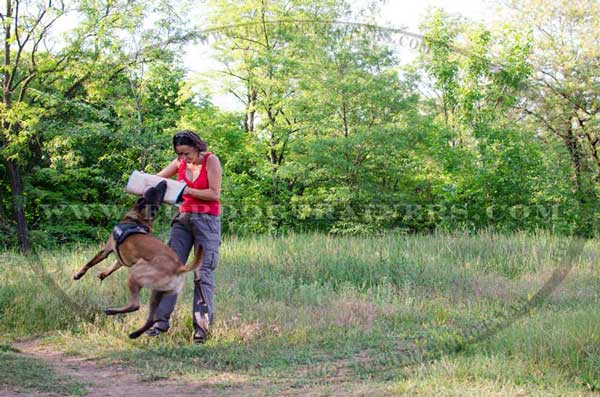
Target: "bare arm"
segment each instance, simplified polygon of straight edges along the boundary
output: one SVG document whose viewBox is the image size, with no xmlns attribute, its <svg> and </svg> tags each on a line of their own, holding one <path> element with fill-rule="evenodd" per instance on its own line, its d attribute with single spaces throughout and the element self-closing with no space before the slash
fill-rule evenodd
<svg viewBox="0 0 600 397">
<path fill-rule="evenodd" d="M 218 156 L 212 155 L 208 158 L 206 166 L 207 168 L 207 174 L 209 189 L 195 189 L 188 187 L 185 188 L 184 193 L 201 200 L 210 201 L 216 201 L 220 198 L 222 175 L 222 169 Z"/>
<path fill-rule="evenodd" d="M 176 159 L 171 162 L 171 163 L 158 173 L 155 175 L 166 178 L 170 178 L 175 175 L 176 175 L 178 170 L 179 165 L 179 161 L 180 160 Z"/>
</svg>

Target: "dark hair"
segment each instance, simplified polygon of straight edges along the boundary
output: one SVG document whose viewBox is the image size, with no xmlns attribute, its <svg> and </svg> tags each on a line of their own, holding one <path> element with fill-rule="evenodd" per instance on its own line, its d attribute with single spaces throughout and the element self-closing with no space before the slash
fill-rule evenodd
<svg viewBox="0 0 600 397">
<path fill-rule="evenodd" d="M 183 145 L 194 147 L 201 152 L 207 151 L 207 144 L 195 133 L 189 130 L 181 130 L 176 133 L 173 137 L 173 148 L 176 149 L 176 146 Z"/>
</svg>

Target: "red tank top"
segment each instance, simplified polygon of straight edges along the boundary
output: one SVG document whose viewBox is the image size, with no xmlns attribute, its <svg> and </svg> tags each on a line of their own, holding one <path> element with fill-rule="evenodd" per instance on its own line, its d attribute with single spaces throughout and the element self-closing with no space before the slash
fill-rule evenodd
<svg viewBox="0 0 600 397">
<path fill-rule="evenodd" d="M 183 202 L 179 209 L 180 212 L 195 213 L 203 213 L 213 215 L 220 215 L 220 201 L 207 201 L 198 199 L 184 193 L 183 198 Z M 187 180 L 186 171 L 186 162 L 181 159 L 178 171 L 178 176 L 177 180 L 185 182 L 190 187 L 194 189 L 208 189 L 209 187 L 206 165 L 208 159 L 213 153 L 207 152 L 203 159 L 200 174 L 194 181 Z"/>
</svg>

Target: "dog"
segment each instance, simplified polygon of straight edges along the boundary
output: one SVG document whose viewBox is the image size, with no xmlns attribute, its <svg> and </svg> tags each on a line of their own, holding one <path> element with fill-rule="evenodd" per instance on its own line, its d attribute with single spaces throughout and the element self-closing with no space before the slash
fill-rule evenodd
<svg viewBox="0 0 600 397">
<path fill-rule="evenodd" d="M 79 280 L 91 268 L 105 259 L 111 253 L 116 253 L 117 261 L 109 268 L 100 273 L 98 277 L 101 281 L 123 266 L 130 267 L 128 278 L 128 285 L 130 292 L 130 300 L 125 306 L 118 308 L 110 308 L 105 310 L 105 314 L 112 315 L 137 311 L 140 306 L 139 294 L 142 287 L 161 292 L 150 303 L 149 314 L 147 320 L 143 326 L 128 336 L 133 339 L 137 338 L 150 328 L 156 322 L 155 315 L 162 296 L 166 294 L 180 293 L 184 284 L 184 273 L 196 270 L 202 264 L 203 256 L 202 245 L 196 250 L 194 259 L 190 264 L 186 265 L 180 263 L 176 253 L 168 246 L 156 238 L 150 235 L 153 220 L 164 198 L 167 186 L 164 180 L 154 187 L 149 188 L 113 230 L 110 237 L 101 250 L 73 276 L 74 280 Z"/>
</svg>

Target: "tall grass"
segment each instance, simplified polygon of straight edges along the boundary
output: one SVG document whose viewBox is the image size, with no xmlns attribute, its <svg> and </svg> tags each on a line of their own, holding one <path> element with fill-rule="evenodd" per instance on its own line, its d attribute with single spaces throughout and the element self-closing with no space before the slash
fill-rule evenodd
<svg viewBox="0 0 600 397">
<path fill-rule="evenodd" d="M 384 389 L 393 393 L 407 390 L 427 394 L 440 380 L 436 377 L 453 376 L 460 386 L 487 385 L 492 373 L 501 379 L 506 390 L 516 390 L 524 384 L 525 390 L 546 390 L 563 393 L 597 388 L 600 371 L 598 288 L 598 250 L 594 241 L 586 245 L 568 278 L 543 306 L 489 339 L 428 365 L 431 375 L 420 372 L 420 366 L 398 368 L 399 344 L 434 338 L 478 325 L 535 293 L 559 263 L 569 241 L 546 233 L 504 235 L 483 231 L 473 236 L 461 233 L 414 236 L 390 234 L 377 237 L 338 237 L 318 234 L 292 235 L 284 237 L 225 238 L 217 271 L 217 316 L 211 340 L 202 347 L 191 346 L 191 276 L 174 314 L 170 332 L 157 339 L 128 340 L 126 334 L 143 323 L 147 308 L 143 306 L 138 313 L 108 319 L 99 313 L 102 308 L 123 304 L 127 300 L 126 271 L 122 269 L 101 283 L 94 277 L 111 262 L 101 263 L 77 283 L 70 276 L 95 254 L 95 247 L 72 246 L 41 253 L 36 261 L 8 251 L 0 255 L 0 316 L 7 332 L 0 339 L 9 342 L 17 338 L 45 335 L 69 352 L 131 363 L 145 378 L 214 376 L 216 372 L 231 371 L 253 379 L 292 379 L 301 386 L 339 374 L 341 367 L 354 377 L 385 385 Z M 502 368 L 513 364 L 528 370 L 504 373 Z M 464 379 L 472 379 L 472 385 L 464 385 Z"/>
</svg>

